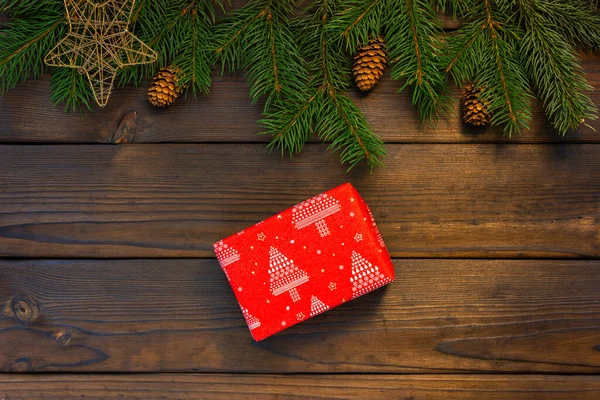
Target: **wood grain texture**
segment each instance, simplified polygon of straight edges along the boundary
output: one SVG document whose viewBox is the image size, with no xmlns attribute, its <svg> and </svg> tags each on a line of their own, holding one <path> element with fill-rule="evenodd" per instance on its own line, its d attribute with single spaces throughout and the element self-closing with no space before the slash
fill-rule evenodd
<svg viewBox="0 0 600 400">
<path fill-rule="evenodd" d="M 220 77 L 215 74 L 211 94 L 195 98 L 190 94 L 187 99 L 181 99 L 166 109 L 153 108 L 146 100 L 146 85 L 136 88 L 128 87 L 115 89 L 107 106 L 103 109 L 95 107 L 92 112 L 74 113 L 65 113 L 62 107 L 54 108 L 50 102 L 49 75 L 43 75 L 38 81 L 28 81 L 0 98 L 0 142 L 57 142 L 80 143 L 113 143 L 121 121 L 128 115 L 136 113 L 134 143 L 166 142 L 267 142 L 270 137 L 256 134 L 261 130 L 256 122 L 261 116 L 263 104 L 250 104 L 248 89 L 242 73 Z M 455 103 L 454 112 L 433 126 L 428 123 L 421 123 L 416 109 L 411 105 L 410 92 L 396 93 L 401 86 L 400 82 L 389 80 L 389 70 L 380 84 L 366 96 L 353 89 L 350 95 L 364 112 L 376 132 L 387 142 L 418 143 L 468 143 L 491 142 L 519 143 L 574 142 L 600 142 L 600 120 L 588 121 L 591 128 L 585 126 L 563 138 L 558 135 L 547 121 L 540 106 L 535 104 L 531 130 L 511 139 L 503 136 L 501 129 L 490 129 L 483 131 L 472 130 L 464 126 L 459 117 L 459 104 Z M 591 84 L 596 88 L 600 88 L 600 55 L 584 55 L 584 66 Z M 592 100 L 600 107 L 600 90 L 591 93 Z"/>
<path fill-rule="evenodd" d="M 390 145 L 385 167 L 369 173 L 367 167 L 358 167 L 347 174 L 336 155 L 327 154 L 324 145 L 309 145 L 302 155 L 292 160 L 268 152 L 262 144 L 210 145 L 173 144 L 116 146 L 0 146 L 0 256 L 61 258 L 66 257 L 213 257 L 212 243 L 323 191 L 348 181 L 354 184 L 373 210 L 391 254 L 395 257 L 600 257 L 600 183 L 598 147 L 590 144 L 505 146 L 499 145 Z"/>
<path fill-rule="evenodd" d="M 215 260 L 6 260 L 0 261 L 0 300 L 7 306 L 0 318 L 0 371 L 183 371 L 289 373 L 440 372 L 531 372 L 600 373 L 600 262 L 590 260 L 395 260 L 396 281 L 385 288 L 352 301 L 258 343 L 252 340 L 227 280 Z"/>
<path fill-rule="evenodd" d="M 600 378 L 593 376 L 551 376 L 485 375 L 481 376 L 459 375 L 404 375 L 400 376 L 372 375 L 301 375 L 297 376 L 281 375 L 165 374 L 106 375 L 6 375 L 0 376 L 0 396 L 8 400 L 28 400 L 45 399 L 77 400 L 116 398 L 126 400 L 141 399 L 152 400 L 156 399 L 165 400 L 185 399 L 204 400 L 245 400 L 320 399 L 353 400 L 366 399 L 391 400 L 597 400 L 600 395 Z"/>
</svg>

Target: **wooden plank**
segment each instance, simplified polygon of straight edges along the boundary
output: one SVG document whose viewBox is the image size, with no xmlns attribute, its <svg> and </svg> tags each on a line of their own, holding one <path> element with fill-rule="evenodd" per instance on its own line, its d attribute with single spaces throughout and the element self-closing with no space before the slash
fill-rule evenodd
<svg viewBox="0 0 600 400">
<path fill-rule="evenodd" d="M 600 174 L 600 147 L 588 144 L 499 146 L 495 145 L 390 145 L 386 166 L 369 174 L 367 167 L 356 167 L 348 175 L 336 156 L 327 153 L 324 145 L 309 145 L 302 155 L 291 160 L 268 152 L 263 145 L 172 145 L 94 146 L 1 146 L 0 154 L 0 255 L 24 257 L 213 257 L 212 246 L 214 242 L 318 193 L 348 181 L 357 187 L 373 210 L 389 249 L 394 257 L 600 257 Z"/>
<path fill-rule="evenodd" d="M 536 375 L 530 376 L 508 375 L 399 375 L 242 375 L 196 374 L 71 375 L 45 374 L 41 375 L 0 375 L 0 395 L 7 400 L 59 399 L 63 400 L 108 398 L 131 399 L 188 399 L 227 400 L 244 399 L 248 400 L 307 399 L 443 400 L 596 400 L 600 395 L 600 378 L 596 376 L 578 376 Z"/>
<path fill-rule="evenodd" d="M 251 104 L 248 95 L 248 87 L 241 73 L 222 77 L 215 75 L 211 94 L 194 99 L 191 95 L 186 99 L 181 99 L 167 109 L 154 109 L 146 100 L 146 85 L 136 88 L 116 88 L 109 103 L 103 110 L 95 106 L 92 112 L 76 113 L 64 113 L 62 107 L 54 108 L 50 102 L 49 75 L 44 75 L 39 81 L 29 81 L 0 97 L 0 142 L 57 142 L 80 143 L 110 143 L 116 140 L 126 120 L 128 133 L 124 141 L 129 143 L 170 142 L 264 142 L 269 140 L 268 136 L 257 134 L 260 130 L 256 122 L 260 117 L 263 104 Z M 479 143 L 483 142 L 536 143 L 600 142 L 600 120 L 588 121 L 591 127 L 583 127 L 563 138 L 558 135 L 547 121 L 539 105 L 534 106 L 534 116 L 530 131 L 511 139 L 503 136 L 500 129 L 489 129 L 483 132 L 467 128 L 460 122 L 458 101 L 454 106 L 455 113 L 447 116 L 435 126 L 421 123 L 415 108 L 411 106 L 410 93 L 396 94 L 401 82 L 391 81 L 387 74 L 378 87 L 366 96 L 354 90 L 350 94 L 365 114 L 376 132 L 387 142 L 406 143 Z M 586 55 L 584 59 L 584 66 L 591 84 L 596 88 L 600 87 L 600 55 Z M 600 107 L 600 91 L 591 92 L 592 100 Z"/>
<path fill-rule="evenodd" d="M 215 260 L 137 260 L 0 260 L 0 300 L 5 306 L 0 318 L 0 371 L 188 371 L 289 373 L 304 372 L 354 373 L 439 372 L 533 372 L 600 373 L 600 263 L 592 260 L 395 260 L 396 282 L 382 289 L 352 301 L 258 343 L 252 340 L 227 281 Z"/>
</svg>

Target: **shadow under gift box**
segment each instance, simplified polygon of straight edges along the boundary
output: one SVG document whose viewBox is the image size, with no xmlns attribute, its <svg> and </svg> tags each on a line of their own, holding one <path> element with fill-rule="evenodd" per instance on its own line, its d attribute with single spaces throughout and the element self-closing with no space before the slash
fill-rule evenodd
<svg viewBox="0 0 600 400">
<path fill-rule="evenodd" d="M 393 264 L 368 206 L 351 184 L 347 183 L 305 201 L 214 244 L 214 249 L 218 260 L 229 281 L 253 337 L 257 342 L 282 330 L 392 282 L 394 278 Z"/>
</svg>

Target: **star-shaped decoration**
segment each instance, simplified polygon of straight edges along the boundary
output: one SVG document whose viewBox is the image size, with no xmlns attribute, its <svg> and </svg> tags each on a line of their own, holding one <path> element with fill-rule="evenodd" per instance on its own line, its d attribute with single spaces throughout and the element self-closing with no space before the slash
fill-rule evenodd
<svg viewBox="0 0 600 400">
<path fill-rule="evenodd" d="M 359 233 L 357 233 L 354 238 L 357 241 L 355 242 L 359 242 L 363 240 L 363 235 Z"/>
<path fill-rule="evenodd" d="M 266 301 L 267 304 L 270 304 L 270 300 L 268 298 Z"/>
<path fill-rule="evenodd" d="M 240 287 L 238 287 L 238 291 L 241 292 L 243 291 L 243 289 L 240 285 Z"/>
<path fill-rule="evenodd" d="M 323 269 L 321 269 L 321 272 L 324 273 L 326 271 Z"/>
<path fill-rule="evenodd" d="M 254 246 L 251 245 L 250 248 L 252 251 L 254 248 Z"/>
<path fill-rule="evenodd" d="M 330 283 L 328 287 L 331 290 L 329 291 L 333 291 L 337 289 L 336 284 L 337 283 L 331 282 Z"/>
<path fill-rule="evenodd" d="M 282 326 L 286 326 L 287 325 L 286 321 L 282 321 L 281 324 Z"/>
<path fill-rule="evenodd" d="M 321 250 L 317 250 L 316 253 L 320 255 L 321 254 Z"/>
<path fill-rule="evenodd" d="M 296 313 L 297 320 L 301 321 L 301 320 L 305 319 L 305 315 L 301 312 L 297 314 Z"/>
<path fill-rule="evenodd" d="M 155 62 L 158 54 L 127 30 L 135 0 L 107 0 L 102 2 L 91 0 L 65 0 L 66 13 L 69 30 L 67 34 L 44 58 L 45 63 L 50 66 L 74 68 L 87 75 L 88 80 L 93 90 L 95 99 L 99 106 L 104 107 L 107 103 L 112 90 L 117 70 L 129 66 Z"/>
<path fill-rule="evenodd" d="M 350 201 L 353 202 L 356 200 L 354 198 L 350 198 Z"/>
<path fill-rule="evenodd" d="M 343 270 L 344 268 L 343 264 L 342 266 L 341 264 L 339 267 L 340 270 Z"/>
<path fill-rule="evenodd" d="M 257 239 L 260 241 L 264 241 L 266 239 L 266 235 L 262 232 L 257 235 Z"/>
</svg>

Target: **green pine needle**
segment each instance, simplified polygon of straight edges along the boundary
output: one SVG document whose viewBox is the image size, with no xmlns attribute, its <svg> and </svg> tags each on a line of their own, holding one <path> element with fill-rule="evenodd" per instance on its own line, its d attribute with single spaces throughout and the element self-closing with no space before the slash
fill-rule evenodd
<svg viewBox="0 0 600 400">
<path fill-rule="evenodd" d="M 308 69 L 311 75 L 305 89 L 294 93 L 283 100 L 275 102 L 265 113 L 266 118 L 261 121 L 266 130 L 273 138 L 269 146 L 293 154 L 301 151 L 305 143 L 315 135 L 320 137 L 324 142 L 330 142 L 329 149 L 340 152 L 340 160 L 351 168 L 364 159 L 371 168 L 382 165 L 381 159 L 385 156 L 383 141 L 373 132 L 364 116 L 352 101 L 342 92 L 348 88 L 349 74 L 348 62 L 342 48 L 342 38 L 330 30 L 328 25 L 338 6 L 339 1 L 325 0 L 314 0 L 310 5 L 305 17 L 300 19 L 292 28 L 299 39 L 299 46 L 303 56 L 309 60 Z"/>
<path fill-rule="evenodd" d="M 121 85 L 132 83 L 137 84 L 148 79 L 156 73 L 159 68 L 169 65 L 179 68 L 182 72 L 180 82 L 195 93 L 197 92 L 208 93 L 211 85 L 211 75 L 215 60 L 213 48 L 213 34 L 212 30 L 215 19 L 215 7 L 222 9 L 223 5 L 221 1 L 157 0 L 142 0 L 137 5 L 132 17 L 133 29 L 140 39 L 158 53 L 158 59 L 155 63 L 141 65 L 137 67 L 124 69 L 119 73 Z"/>
<path fill-rule="evenodd" d="M 494 8 L 491 0 L 483 0 L 472 7 L 465 17 L 472 22 L 467 23 L 453 35 L 448 37 L 445 58 L 447 70 L 457 84 L 461 85 L 467 82 L 473 82 L 482 88 L 481 97 L 493 115 L 491 125 L 504 126 L 504 131 L 509 137 L 527 128 L 531 118 L 531 106 L 530 101 L 532 97 L 528 79 L 518 49 L 518 45 L 523 33 L 520 27 L 511 23 L 510 8 Z"/>
<path fill-rule="evenodd" d="M 78 69 L 70 68 L 54 68 L 50 82 L 52 91 L 50 99 L 55 106 L 60 103 L 64 102 L 64 109 L 66 113 L 70 110 L 77 111 L 83 111 L 85 109 L 91 110 L 91 104 L 95 100 L 86 75 L 79 73 Z"/>
<path fill-rule="evenodd" d="M 227 67 L 231 70 L 242 69 L 246 70 L 246 76 L 250 86 L 250 97 L 254 103 L 264 96 L 266 99 L 265 110 L 269 109 L 270 102 L 279 100 L 290 94 L 303 91 L 307 82 L 305 63 L 300 54 L 295 38 L 290 29 L 291 19 L 295 11 L 293 0 L 251 0 L 243 7 L 221 22 L 216 28 L 217 58 L 221 63 L 223 69 Z"/>
<path fill-rule="evenodd" d="M 586 81 L 575 49 L 559 35 L 547 13 L 541 12 L 538 7 L 547 7 L 546 1 L 526 0 L 520 0 L 520 5 L 524 23 L 526 27 L 525 33 L 520 43 L 520 48 L 527 72 L 541 100 L 547 115 L 560 135 L 565 135 L 568 129 L 575 129 L 586 120 L 596 119 L 597 109 L 591 100 L 584 92 L 594 90 Z"/>
<path fill-rule="evenodd" d="M 29 78 L 38 78 L 45 69 L 44 58 L 48 51 L 54 47 L 66 32 L 63 13 L 50 8 L 41 16 L 34 15 L 24 18 L 17 17 L 13 18 L 7 23 L 6 28 L 0 36 L 0 94 L 4 94 L 19 83 Z"/>
<path fill-rule="evenodd" d="M 397 80 L 404 79 L 405 82 L 400 91 L 407 87 L 412 88 L 412 104 L 418 108 L 423 119 L 428 118 L 436 119 L 440 111 L 447 112 L 449 108 L 448 90 L 441 60 L 441 43 L 440 38 L 443 32 L 439 18 L 428 0 L 391 0 L 389 15 L 395 16 L 385 21 L 385 34 L 390 59 L 392 63 L 391 78 Z"/>
</svg>

